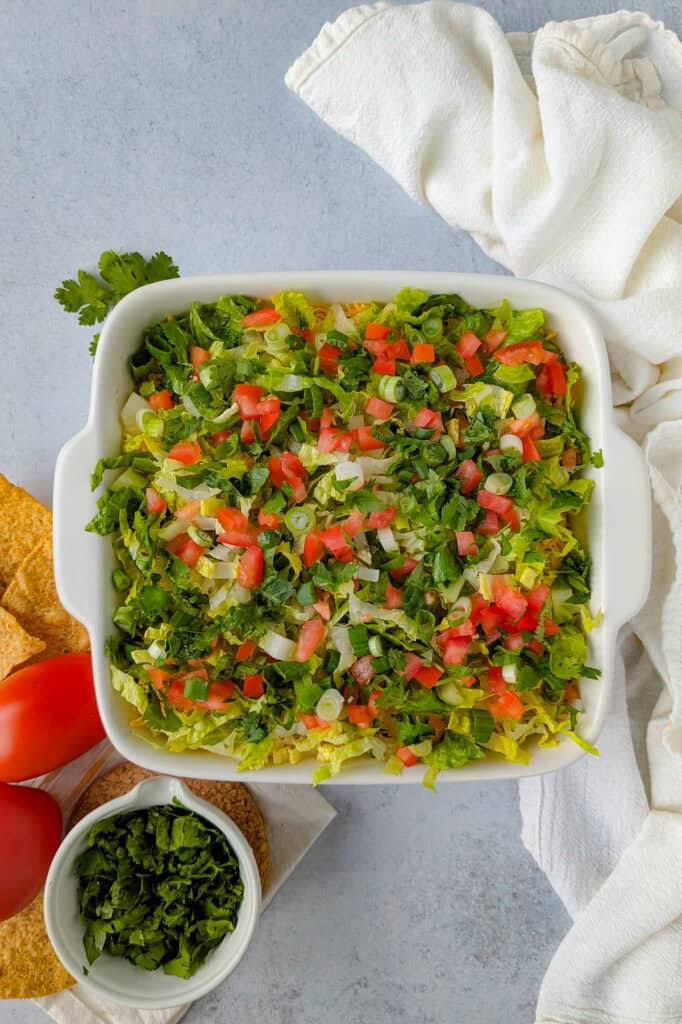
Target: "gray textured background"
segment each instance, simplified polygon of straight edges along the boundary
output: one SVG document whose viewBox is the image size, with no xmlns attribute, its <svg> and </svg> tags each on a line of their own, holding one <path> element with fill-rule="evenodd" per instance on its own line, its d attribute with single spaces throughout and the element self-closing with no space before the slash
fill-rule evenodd
<svg viewBox="0 0 682 1024">
<path fill-rule="evenodd" d="M 282 86 L 284 72 L 321 27 L 348 5 L 341 0 L 146 0 L 139 2 L 0 0 L 0 352 L 0 470 L 49 502 L 55 454 L 86 418 L 90 370 L 87 330 L 77 328 L 52 300 L 54 286 L 81 266 L 91 267 L 103 248 L 167 250 L 185 273 L 294 268 L 387 268 L 497 270 L 464 234 L 454 234 L 433 215 L 416 206 L 366 157 L 330 132 Z M 275 1024 L 461 1024 L 530 1024 L 541 975 L 569 924 L 567 914 L 520 843 L 516 787 L 510 784 L 443 788 L 436 796 L 409 788 L 339 788 L 327 792 L 339 816 L 273 902 L 245 961 L 223 987 L 190 1010 L 186 1024 L 248 1022 Z M 531 30 L 551 19 L 567 19 L 632 6 L 598 0 L 490 0 L 482 5 L 509 30 Z M 682 14 L 679 0 L 661 0 L 636 5 L 681 32 Z M 42 1014 L 29 1003 L 0 1003 L 2 1022 L 39 1024 Z"/>
</svg>

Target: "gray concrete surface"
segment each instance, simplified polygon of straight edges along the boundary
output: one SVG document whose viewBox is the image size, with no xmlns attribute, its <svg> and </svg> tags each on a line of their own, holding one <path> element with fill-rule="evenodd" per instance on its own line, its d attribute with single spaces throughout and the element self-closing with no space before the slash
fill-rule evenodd
<svg viewBox="0 0 682 1024">
<path fill-rule="evenodd" d="M 103 248 L 167 250 L 186 273 L 280 268 L 387 268 L 496 270 L 472 242 L 411 202 L 369 159 L 330 132 L 282 86 L 284 71 L 326 21 L 344 9 L 344 0 L 111 0 L 0 0 L 0 354 L 0 470 L 49 502 L 55 453 L 86 419 L 90 374 L 89 331 L 76 327 L 51 298 L 55 286 L 81 266 L 90 268 Z M 321 1024 L 530 1024 L 542 972 L 570 923 L 564 909 L 521 845 L 515 785 L 445 787 L 435 796 L 417 789 L 341 787 L 326 793 L 340 814 L 267 911 L 250 953 L 227 984 L 191 1008 L 186 1024 Z M 593 0 L 490 0 L 482 5 L 509 30 L 530 30 L 550 19 L 576 18 L 631 5 Z M 0 1003 L 0 1020 L 9 1024 L 39 1024 L 43 1014 L 30 1003 Z M 680 32 L 682 15 L 678 0 L 656 0 L 639 6 Z"/>
</svg>

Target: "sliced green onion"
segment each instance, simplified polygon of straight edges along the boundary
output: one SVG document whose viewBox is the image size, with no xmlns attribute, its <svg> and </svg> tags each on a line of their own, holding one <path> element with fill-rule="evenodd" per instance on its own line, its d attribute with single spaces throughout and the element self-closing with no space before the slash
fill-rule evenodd
<svg viewBox="0 0 682 1024">
<path fill-rule="evenodd" d="M 490 475 L 486 480 L 484 485 L 484 489 L 496 495 L 506 495 L 513 485 L 513 480 L 510 475 L 502 472 L 498 472 Z"/>
<path fill-rule="evenodd" d="M 370 637 L 368 644 L 370 653 L 371 654 L 377 657 L 381 656 L 383 652 L 383 645 L 381 637 L 375 635 Z"/>
<path fill-rule="evenodd" d="M 457 682 L 450 681 L 437 686 L 436 691 L 439 698 L 445 703 L 451 706 L 455 706 L 461 703 L 462 699 Z"/>
<path fill-rule="evenodd" d="M 382 376 L 378 383 L 378 387 L 379 395 L 387 401 L 394 402 L 400 402 L 405 396 L 405 385 L 401 378 L 397 376 Z"/>
<path fill-rule="evenodd" d="M 524 394 L 512 403 L 512 410 L 518 419 L 525 419 L 532 415 L 536 410 L 536 404 L 532 395 L 528 394 Z"/>
<path fill-rule="evenodd" d="M 430 380 L 440 392 L 444 393 L 454 390 L 457 386 L 457 382 L 454 374 L 451 368 L 444 364 L 440 364 L 432 369 L 429 374 Z"/>
<path fill-rule="evenodd" d="M 508 433 L 501 436 L 500 441 L 500 447 L 503 451 L 512 449 L 521 453 L 523 452 L 523 443 L 520 437 L 512 433 Z"/>
<path fill-rule="evenodd" d="M 315 521 L 314 513 L 309 509 L 303 506 L 290 509 L 285 516 L 285 522 L 290 532 L 295 536 L 300 535 L 308 531 L 312 528 Z"/>
<path fill-rule="evenodd" d="M 316 713 L 319 718 L 328 722 L 335 721 L 339 716 L 344 705 L 344 699 L 341 693 L 335 689 L 329 688 L 321 695 L 316 706 Z"/>
<path fill-rule="evenodd" d="M 443 324 L 441 319 L 436 316 L 429 316 L 421 325 L 421 331 L 424 337 L 428 340 L 434 340 L 441 336 L 443 331 Z"/>
<path fill-rule="evenodd" d="M 415 744 L 410 745 L 409 748 L 418 758 L 424 757 L 431 753 L 432 747 L 432 741 L 428 739 Z"/>
<path fill-rule="evenodd" d="M 466 596 L 462 596 L 455 601 L 449 613 L 449 617 L 452 619 L 454 624 L 458 625 L 468 620 L 471 613 L 472 606 L 470 598 Z"/>
<path fill-rule="evenodd" d="M 214 546 L 215 538 L 208 537 L 208 534 L 194 526 L 194 524 L 190 524 L 187 528 L 187 535 L 196 543 L 203 547 L 210 548 Z"/>
<path fill-rule="evenodd" d="M 264 332 L 265 341 L 272 342 L 281 342 L 286 341 L 291 331 L 288 324 L 281 322 L 274 325 Z"/>
</svg>

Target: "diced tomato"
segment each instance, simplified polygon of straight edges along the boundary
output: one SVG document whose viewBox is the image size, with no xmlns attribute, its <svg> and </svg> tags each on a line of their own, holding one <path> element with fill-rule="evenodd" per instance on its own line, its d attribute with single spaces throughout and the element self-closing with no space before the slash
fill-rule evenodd
<svg viewBox="0 0 682 1024">
<path fill-rule="evenodd" d="M 240 415 L 244 420 L 255 419 L 258 415 L 257 407 L 263 396 L 263 389 L 261 386 L 246 384 L 239 384 L 234 388 L 233 395 L 233 401 L 237 404 Z"/>
<path fill-rule="evenodd" d="M 493 597 L 496 605 L 504 611 L 514 620 L 519 619 L 522 614 L 526 611 L 527 605 L 526 598 L 520 593 L 507 585 L 501 576 L 495 576 L 493 579 Z"/>
<path fill-rule="evenodd" d="M 348 721 L 360 728 L 369 728 L 371 724 L 371 713 L 367 706 L 355 704 L 349 704 L 347 708 Z"/>
<path fill-rule="evenodd" d="M 273 324 L 278 322 L 282 319 L 280 315 L 274 308 L 268 307 L 264 307 L 246 315 L 242 319 L 242 325 L 247 328 L 259 327 Z"/>
<path fill-rule="evenodd" d="M 162 513 L 167 508 L 167 503 L 155 489 L 149 486 L 145 491 L 145 496 L 147 511 L 153 515 Z"/>
<path fill-rule="evenodd" d="M 571 470 L 575 469 L 577 464 L 577 450 L 573 447 L 569 447 L 564 450 L 561 461 L 564 468 Z"/>
<path fill-rule="evenodd" d="M 484 342 L 489 353 L 494 352 L 506 339 L 508 331 L 504 330 L 490 330 L 484 338 Z"/>
<path fill-rule="evenodd" d="M 168 544 L 167 548 L 170 552 L 191 568 L 195 567 L 204 549 L 185 534 L 182 534 L 172 539 Z"/>
<path fill-rule="evenodd" d="M 528 606 L 530 609 L 538 611 L 542 608 L 550 594 L 550 587 L 545 584 L 539 584 L 530 591 L 527 598 L 528 602 Z"/>
<path fill-rule="evenodd" d="M 464 360 L 466 369 L 470 375 L 475 377 L 480 376 L 483 372 L 484 368 L 482 363 L 478 356 L 474 355 Z"/>
<path fill-rule="evenodd" d="M 330 723 L 322 719 L 318 716 L 314 714 L 309 714 L 299 713 L 299 716 L 304 725 L 307 730 L 318 728 L 325 729 L 330 728 Z"/>
<path fill-rule="evenodd" d="M 346 559 L 352 553 L 347 538 L 340 525 L 336 525 L 322 532 L 320 536 L 323 543 L 329 552 L 338 559 L 342 560 Z"/>
<path fill-rule="evenodd" d="M 260 430 L 262 435 L 266 435 L 279 417 L 281 409 L 280 399 L 275 396 L 271 396 L 258 402 L 256 406 L 257 413 Z"/>
<path fill-rule="evenodd" d="M 459 556 L 466 556 L 472 554 L 476 554 L 478 550 L 474 540 L 474 534 L 469 531 L 456 531 L 456 537 L 458 552 Z"/>
<path fill-rule="evenodd" d="M 176 511 L 176 518 L 182 521 L 188 522 L 192 522 L 200 512 L 200 501 L 197 499 L 189 502 Z"/>
<path fill-rule="evenodd" d="M 299 662 L 304 662 L 308 661 L 324 639 L 326 632 L 326 628 L 323 622 L 317 618 L 313 618 L 303 623 L 299 636 L 295 656 L 295 660 Z"/>
<path fill-rule="evenodd" d="M 280 489 L 285 480 L 280 457 L 276 456 L 272 456 L 269 458 L 268 465 L 269 473 L 271 482 L 276 487 Z"/>
<path fill-rule="evenodd" d="M 536 630 L 539 623 L 539 614 L 535 611 L 528 609 L 521 616 L 516 623 L 516 630 L 520 631 L 533 632 Z"/>
<path fill-rule="evenodd" d="M 473 331 L 465 330 L 460 337 L 456 344 L 456 349 L 461 356 L 466 359 L 474 355 L 481 344 L 480 340 Z"/>
<path fill-rule="evenodd" d="M 273 513 L 267 513 L 261 508 L 258 513 L 258 524 L 265 529 L 269 529 L 276 530 L 279 525 L 279 517 Z"/>
<path fill-rule="evenodd" d="M 368 426 L 360 426 L 354 432 L 357 440 L 358 448 L 362 451 L 366 451 L 377 450 L 385 448 L 386 444 L 380 440 L 372 436 L 372 428 Z"/>
<path fill-rule="evenodd" d="M 399 360 L 410 361 L 411 357 L 411 353 L 408 344 L 404 338 L 400 338 L 395 341 L 385 345 L 384 353 L 387 358 L 395 360 Z"/>
<path fill-rule="evenodd" d="M 560 632 L 560 628 L 558 624 L 551 620 L 546 618 L 544 621 L 544 632 L 547 637 L 556 635 Z"/>
<path fill-rule="evenodd" d="M 487 510 L 484 518 L 481 523 L 476 526 L 476 532 L 483 535 L 496 535 L 499 531 L 499 522 L 497 514 L 491 510 Z"/>
<path fill-rule="evenodd" d="M 339 357 L 341 353 L 341 349 L 336 346 L 326 343 L 319 349 L 318 356 L 320 368 L 324 373 L 331 375 L 336 375 L 339 365 Z"/>
<path fill-rule="evenodd" d="M 364 344 L 365 349 L 375 358 L 394 358 L 391 356 L 387 355 L 388 342 L 386 340 L 370 339 L 365 339 Z"/>
<path fill-rule="evenodd" d="M 374 360 L 372 368 L 373 372 L 383 375 L 395 376 L 396 371 L 396 360 L 385 356 L 379 356 Z"/>
<path fill-rule="evenodd" d="M 371 692 L 368 701 L 368 709 L 372 718 L 378 717 L 381 711 L 377 708 L 376 701 L 382 694 L 382 690 L 376 689 Z"/>
<path fill-rule="evenodd" d="M 512 419 L 508 428 L 510 432 L 522 438 L 526 435 L 531 433 L 536 427 L 541 426 L 541 419 L 536 410 L 530 416 L 520 419 Z"/>
<path fill-rule="evenodd" d="M 168 453 L 168 458 L 186 465 L 192 465 L 199 461 L 201 457 L 201 450 L 197 441 L 182 441 L 173 446 Z"/>
<path fill-rule="evenodd" d="M 471 594 L 471 612 L 469 617 L 474 624 L 477 624 L 480 620 L 483 610 L 489 607 L 488 601 L 479 593 Z"/>
<path fill-rule="evenodd" d="M 325 601 L 317 601 L 313 606 L 314 609 L 320 616 L 324 621 L 328 621 L 331 617 L 331 610 L 329 604 Z"/>
<path fill-rule="evenodd" d="M 490 665 L 488 668 L 486 687 L 489 693 L 496 694 L 501 694 L 506 690 L 506 686 L 501 667 Z"/>
<path fill-rule="evenodd" d="M 235 657 L 238 662 L 247 662 L 251 660 L 256 652 L 257 646 L 255 642 L 250 640 L 242 643 L 237 650 Z"/>
<path fill-rule="evenodd" d="M 388 326 L 372 322 L 371 322 L 366 325 L 365 332 L 365 338 L 372 340 L 384 340 L 388 338 L 391 329 Z"/>
<path fill-rule="evenodd" d="M 225 430 L 211 434 L 211 438 L 212 444 L 216 447 L 225 441 L 231 434 L 231 430 Z"/>
<path fill-rule="evenodd" d="M 190 361 L 192 366 L 195 370 L 204 363 L 210 360 L 210 353 L 205 348 L 195 345 L 190 347 Z"/>
<path fill-rule="evenodd" d="M 532 461 L 541 461 L 541 457 L 533 441 L 529 435 L 522 438 L 523 448 L 522 459 L 524 463 Z"/>
<path fill-rule="evenodd" d="M 250 421 L 244 420 L 241 425 L 240 430 L 240 441 L 244 444 L 248 444 L 254 442 L 256 439 L 252 424 L 256 421 Z"/>
<path fill-rule="evenodd" d="M 227 530 L 217 536 L 218 543 L 240 547 L 248 548 L 257 544 L 259 530 L 255 527 L 248 526 L 240 529 L 233 529 Z"/>
<path fill-rule="evenodd" d="M 478 492 L 477 499 L 479 505 L 486 510 L 490 510 L 502 516 L 511 509 L 513 504 L 511 499 L 503 495 L 497 495 L 483 488 Z"/>
<path fill-rule="evenodd" d="M 565 700 L 570 701 L 576 700 L 580 699 L 581 694 L 579 688 L 576 684 L 572 682 L 567 682 L 565 688 Z"/>
<path fill-rule="evenodd" d="M 364 527 L 364 517 L 359 508 L 354 508 L 350 515 L 345 521 L 343 525 L 344 531 L 349 538 L 354 538 Z"/>
<path fill-rule="evenodd" d="M 405 767 L 410 767 L 418 763 L 418 757 L 406 746 L 402 746 L 396 749 L 396 757 L 401 761 Z"/>
<path fill-rule="evenodd" d="M 495 358 L 500 362 L 512 366 L 527 362 L 533 365 L 555 362 L 558 358 L 557 354 L 544 349 L 541 340 L 514 344 L 496 351 Z"/>
<path fill-rule="evenodd" d="M 524 706 L 518 696 L 510 691 L 506 691 L 488 705 L 488 709 L 494 718 L 507 718 L 520 719 L 524 712 Z"/>
<path fill-rule="evenodd" d="M 318 449 L 321 453 L 326 454 L 335 451 L 338 447 L 342 433 L 339 429 L 324 427 L 321 425 L 318 441 Z"/>
<path fill-rule="evenodd" d="M 388 583 L 386 587 L 384 607 L 389 609 L 402 608 L 402 592 Z"/>
<path fill-rule="evenodd" d="M 184 697 L 184 686 L 185 684 L 183 679 L 175 679 L 170 684 L 166 695 L 166 699 L 169 705 L 177 710 L 184 712 L 191 712 L 196 706 L 196 702 Z"/>
<path fill-rule="evenodd" d="M 425 688 L 430 689 L 436 684 L 443 674 L 442 670 L 434 666 L 425 666 L 419 669 L 415 675 L 416 680 Z"/>
<path fill-rule="evenodd" d="M 262 674 L 255 674 L 244 677 L 242 689 L 245 697 L 252 699 L 256 699 L 264 695 L 264 686 Z"/>
<path fill-rule="evenodd" d="M 505 617 L 505 613 L 501 610 L 493 606 L 489 606 L 481 610 L 480 615 L 480 623 L 487 637 L 493 634 L 499 627 Z"/>
<path fill-rule="evenodd" d="M 470 637 L 474 635 L 476 631 L 476 626 L 469 618 L 463 622 L 453 625 L 439 635 L 438 642 L 440 646 L 445 645 L 451 638 Z"/>
<path fill-rule="evenodd" d="M 561 397 L 565 396 L 567 387 L 565 370 L 564 365 L 557 361 L 549 364 L 549 368 L 550 372 L 552 393 L 557 397 Z"/>
<path fill-rule="evenodd" d="M 400 566 L 393 568 L 389 570 L 390 575 L 396 578 L 401 578 L 408 575 L 416 568 L 419 563 L 419 561 L 411 557 L 407 557 Z"/>
<path fill-rule="evenodd" d="M 230 680 L 223 681 L 213 681 L 209 683 L 208 699 L 204 701 L 194 701 L 195 705 L 205 710 L 218 711 L 224 710 L 226 701 L 232 699 L 234 692 L 234 683 Z"/>
<path fill-rule="evenodd" d="M 520 651 L 524 645 L 524 641 L 520 632 L 515 633 L 511 633 L 505 638 L 504 643 L 505 649 L 511 651 Z"/>
<path fill-rule="evenodd" d="M 470 459 L 465 459 L 459 465 L 454 475 L 460 480 L 460 487 L 462 494 L 467 494 L 472 493 L 483 478 L 483 473 L 478 467 L 474 461 Z"/>
<path fill-rule="evenodd" d="M 539 657 L 542 657 L 544 654 L 544 645 L 539 641 L 534 638 L 530 640 L 528 645 L 529 649 Z"/>
<path fill-rule="evenodd" d="M 415 416 L 413 422 L 414 426 L 418 428 L 429 428 L 434 430 L 433 438 L 436 439 L 443 430 L 443 423 L 441 413 L 437 412 L 424 407 Z"/>
<path fill-rule="evenodd" d="M 304 564 L 309 567 L 321 559 L 324 553 L 324 545 L 319 531 L 312 531 L 304 538 L 303 557 Z"/>
<path fill-rule="evenodd" d="M 374 511 L 370 513 L 367 522 L 367 529 L 383 529 L 389 526 L 393 521 L 397 511 L 396 507 L 390 506 L 380 511 Z"/>
<path fill-rule="evenodd" d="M 223 507 L 216 511 L 215 515 L 221 525 L 226 531 L 235 530 L 242 530 L 246 528 L 248 524 L 248 517 L 238 509 L 231 507 Z"/>
<path fill-rule="evenodd" d="M 518 511 L 512 506 L 507 512 L 502 514 L 502 518 L 504 521 L 512 530 L 517 531 L 520 529 L 520 519 Z"/>
<path fill-rule="evenodd" d="M 154 667 L 147 667 L 146 670 L 153 686 L 158 689 L 162 689 L 167 681 L 172 676 L 169 672 L 163 669 Z"/>
<path fill-rule="evenodd" d="M 463 637 L 451 637 L 446 643 L 443 650 L 443 661 L 445 665 L 455 664 L 460 665 L 464 663 L 467 654 L 470 646 L 470 638 L 465 636 Z"/>
<path fill-rule="evenodd" d="M 412 351 L 411 361 L 413 364 L 424 363 L 432 363 L 435 359 L 435 353 L 434 346 L 429 343 L 416 343 Z"/>
<path fill-rule="evenodd" d="M 170 392 L 167 388 L 149 395 L 148 402 L 152 410 L 170 409 L 174 407 L 174 403 Z"/>
<path fill-rule="evenodd" d="M 242 555 L 239 562 L 238 579 L 239 584 L 246 589 L 251 589 L 260 585 L 263 578 L 264 565 L 263 550 L 257 545 L 250 545 Z"/>
<path fill-rule="evenodd" d="M 552 383 L 550 370 L 548 365 L 543 365 L 537 375 L 536 380 L 536 385 L 539 392 L 544 395 L 550 395 L 552 392 Z"/>
<path fill-rule="evenodd" d="M 320 419 L 320 429 L 324 429 L 329 428 L 333 426 L 333 412 L 330 407 L 326 406 L 323 410 Z"/>
<path fill-rule="evenodd" d="M 364 685 L 368 683 L 374 675 L 373 660 L 371 655 L 365 655 L 354 662 L 349 671 L 360 685 Z"/>
</svg>

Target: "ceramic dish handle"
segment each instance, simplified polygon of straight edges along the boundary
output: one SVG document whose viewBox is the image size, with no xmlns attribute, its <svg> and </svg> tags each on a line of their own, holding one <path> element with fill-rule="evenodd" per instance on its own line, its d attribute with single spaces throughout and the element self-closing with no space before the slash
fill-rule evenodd
<svg viewBox="0 0 682 1024">
<path fill-rule="evenodd" d="M 94 439 L 87 429 L 73 437 L 61 450 L 56 463 L 53 499 L 54 566 L 57 589 L 63 606 L 87 627 L 96 606 L 96 600 L 93 590 L 93 564 L 97 554 L 97 536 L 85 532 L 85 526 L 94 513 L 94 499 L 89 487 L 89 472 L 82 467 L 93 467 L 96 461 Z"/>
<path fill-rule="evenodd" d="M 607 481 L 605 497 L 605 546 L 609 552 L 608 567 L 608 593 L 612 595 L 611 604 L 620 626 L 632 618 L 645 602 L 649 590 L 651 569 L 651 505 L 649 476 L 643 453 L 633 440 L 618 429 L 613 429 L 607 449 L 611 465 L 607 468 Z"/>
</svg>

